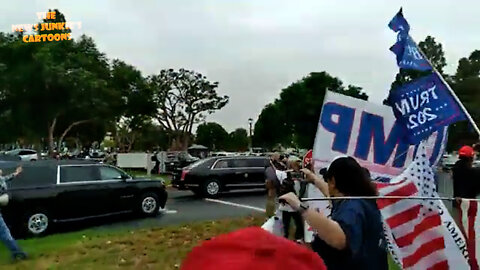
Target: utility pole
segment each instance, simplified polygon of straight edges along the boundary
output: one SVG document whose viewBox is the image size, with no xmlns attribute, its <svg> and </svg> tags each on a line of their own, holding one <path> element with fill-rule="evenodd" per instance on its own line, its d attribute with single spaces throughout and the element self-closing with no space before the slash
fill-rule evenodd
<svg viewBox="0 0 480 270">
<path fill-rule="evenodd" d="M 251 153 L 252 151 L 252 129 L 253 119 L 251 118 L 248 119 L 249 127 L 249 147 Z"/>
</svg>

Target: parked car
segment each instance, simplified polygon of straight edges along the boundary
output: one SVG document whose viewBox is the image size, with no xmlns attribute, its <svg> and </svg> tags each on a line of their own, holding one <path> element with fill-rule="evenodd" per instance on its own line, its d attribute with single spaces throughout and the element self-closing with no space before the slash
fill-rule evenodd
<svg viewBox="0 0 480 270">
<path fill-rule="evenodd" d="M 36 161 L 38 158 L 37 152 L 35 150 L 27 149 L 13 149 L 15 150 L 8 151 L 4 153 L 5 155 L 14 156 L 18 156 L 23 161 Z"/>
<path fill-rule="evenodd" d="M 57 161 L 51 160 L 22 164 L 23 172 L 15 179 L 9 182 L 9 187 L 8 191 L 10 199 L 8 205 L 1 210 L 9 227 L 20 233 L 30 235 L 42 235 L 51 229 L 52 224 L 66 222 L 133 212 L 146 216 L 154 216 L 158 214 L 160 207 L 164 208 L 167 198 L 167 194 L 163 181 L 144 179 L 134 179 L 123 171 L 113 166 L 84 161 Z M 15 166 L 10 165 L 9 169 L 13 171 Z"/>
<path fill-rule="evenodd" d="M 184 151 L 179 151 L 177 152 L 168 152 L 165 167 L 166 165 L 166 171 L 169 172 L 174 173 L 178 172 L 182 168 L 191 164 L 199 160 L 199 158 L 191 156 L 188 152 Z"/>
<path fill-rule="evenodd" d="M 480 160 L 474 160 L 472 166 L 475 168 L 480 168 Z"/>
<path fill-rule="evenodd" d="M 444 171 L 448 171 L 452 169 L 457 161 L 458 161 L 458 157 L 456 155 L 446 154 L 442 156 L 441 162 L 441 166 Z"/>
<path fill-rule="evenodd" d="M 264 179 L 264 173 L 265 169 L 268 164 L 268 160 L 264 157 L 254 157 L 237 156 L 233 157 L 214 157 L 201 160 L 186 167 L 182 170 L 180 174 L 175 174 L 171 185 L 179 189 L 188 189 L 197 194 L 208 197 L 216 197 L 222 192 L 237 189 L 242 189 L 265 188 Z"/>
</svg>

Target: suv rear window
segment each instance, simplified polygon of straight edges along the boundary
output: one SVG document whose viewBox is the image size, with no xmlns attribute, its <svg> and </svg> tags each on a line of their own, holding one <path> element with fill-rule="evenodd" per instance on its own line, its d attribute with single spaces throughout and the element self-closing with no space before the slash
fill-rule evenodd
<svg viewBox="0 0 480 270">
<path fill-rule="evenodd" d="M 217 161 L 214 167 L 216 169 L 222 169 L 229 168 L 228 160 L 220 160 L 218 161 Z"/>
<path fill-rule="evenodd" d="M 32 155 L 36 153 L 37 152 L 35 152 L 31 150 L 23 150 L 19 152 L 19 155 Z"/>
<path fill-rule="evenodd" d="M 237 168 L 245 168 L 249 167 L 249 163 L 247 159 L 233 159 L 232 162 L 233 160 L 232 165 L 232 167 Z"/>
<path fill-rule="evenodd" d="M 265 168 L 266 163 L 265 160 L 266 159 L 260 159 L 257 158 L 253 159 L 247 159 L 248 167 L 259 168 Z"/>
<path fill-rule="evenodd" d="M 60 182 L 63 183 L 86 182 L 91 182 L 101 180 L 99 173 L 98 166 L 62 166 L 60 170 Z"/>
</svg>

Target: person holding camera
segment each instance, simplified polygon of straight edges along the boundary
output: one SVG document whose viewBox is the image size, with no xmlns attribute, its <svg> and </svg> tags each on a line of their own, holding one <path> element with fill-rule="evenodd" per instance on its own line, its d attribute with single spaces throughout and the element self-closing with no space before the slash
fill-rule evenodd
<svg viewBox="0 0 480 270">
<path fill-rule="evenodd" d="M 345 199 L 331 200 L 332 206 L 330 217 L 309 208 L 306 203 L 302 203 L 294 193 L 290 192 L 281 196 L 279 199 L 301 214 L 308 224 L 317 232 L 312 243 L 312 249 L 319 254 L 324 261 L 328 269 L 359 269 L 388 270 L 386 243 L 383 233 L 383 227 L 380 212 L 377 207 L 375 200 L 357 199 Z M 377 196 L 377 191 L 375 186 L 368 177 L 365 170 L 351 157 L 340 157 L 331 163 L 324 176 L 325 180 L 306 169 L 302 170 L 305 174 L 307 180 L 315 184 L 326 197 L 349 197 Z"/>
<path fill-rule="evenodd" d="M 289 237 L 290 227 L 291 221 L 293 218 L 296 227 L 295 234 L 295 238 L 296 242 L 302 242 L 304 237 L 303 219 L 300 214 L 289 205 L 287 204 L 279 204 L 278 210 L 281 212 L 283 227 L 284 237 L 288 239 Z M 276 170 L 276 173 L 279 184 L 278 196 L 280 197 L 285 194 L 291 193 L 298 194 L 299 187 L 299 182 L 295 183 L 295 180 L 293 176 L 296 173 L 300 173 L 299 166 L 295 172 L 294 165 L 295 161 L 287 161 L 289 170 Z"/>
<path fill-rule="evenodd" d="M 9 250 L 14 261 L 19 260 L 23 260 L 27 259 L 27 255 L 18 245 L 15 240 L 12 236 L 9 229 L 0 212 L 0 241 L 2 241 Z M 22 167 L 18 167 L 15 172 L 11 174 L 6 176 L 2 176 L 2 170 L 0 170 L 0 196 L 8 196 L 7 191 L 7 182 L 14 179 L 16 177 L 22 172 Z"/>
<path fill-rule="evenodd" d="M 268 164 L 265 169 L 264 175 L 265 179 L 265 184 L 267 191 L 266 214 L 267 217 L 271 217 L 274 216 L 276 208 L 276 195 L 278 194 L 279 184 L 276 173 L 276 171 L 282 169 L 282 165 L 280 162 L 280 155 L 277 153 L 273 153 L 268 160 Z"/>
</svg>

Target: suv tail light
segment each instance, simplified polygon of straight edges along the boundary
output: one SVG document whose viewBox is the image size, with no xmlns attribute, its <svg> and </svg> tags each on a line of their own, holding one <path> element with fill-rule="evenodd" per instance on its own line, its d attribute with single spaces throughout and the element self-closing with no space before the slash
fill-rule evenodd
<svg viewBox="0 0 480 270">
<path fill-rule="evenodd" d="M 184 181 L 185 179 L 185 177 L 189 171 L 187 170 L 182 170 L 181 179 L 179 180 Z"/>
</svg>

